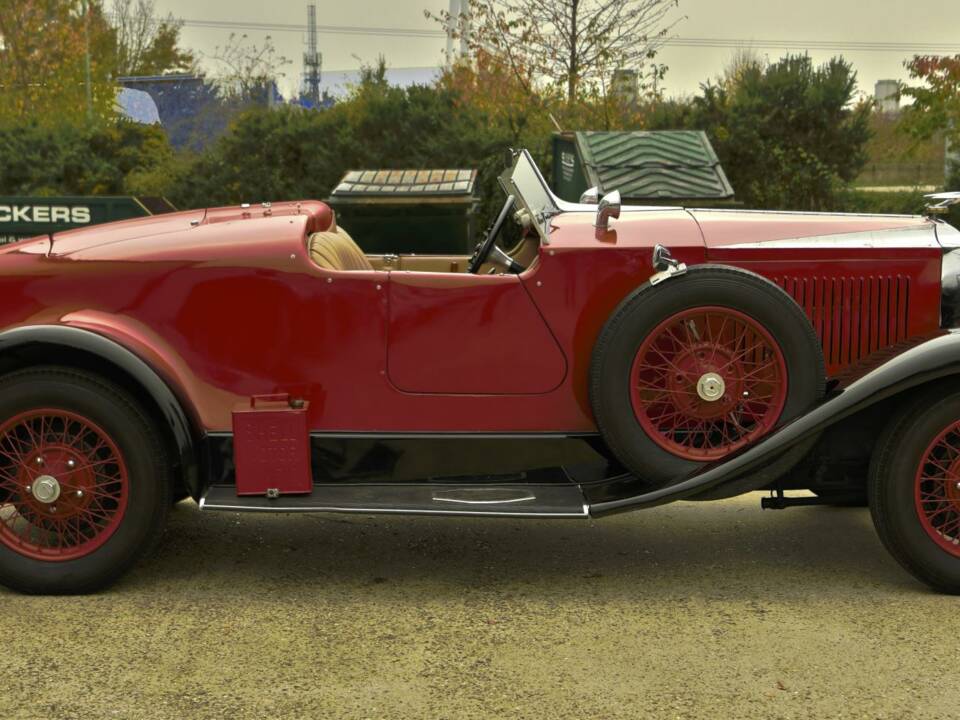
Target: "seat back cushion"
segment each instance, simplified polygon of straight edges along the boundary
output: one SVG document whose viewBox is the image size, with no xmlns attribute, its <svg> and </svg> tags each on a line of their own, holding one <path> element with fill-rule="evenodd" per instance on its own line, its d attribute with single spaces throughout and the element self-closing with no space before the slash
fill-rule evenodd
<svg viewBox="0 0 960 720">
<path fill-rule="evenodd" d="M 315 233 L 309 237 L 309 249 L 313 262 L 322 268 L 330 270 L 347 271 L 369 271 L 374 269 L 370 262 L 359 247 L 346 231 L 340 228 L 334 230 Z"/>
</svg>

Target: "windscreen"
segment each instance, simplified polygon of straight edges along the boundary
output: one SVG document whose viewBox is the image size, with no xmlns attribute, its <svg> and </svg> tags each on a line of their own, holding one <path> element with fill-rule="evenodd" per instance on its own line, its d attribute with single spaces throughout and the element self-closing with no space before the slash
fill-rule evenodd
<svg viewBox="0 0 960 720">
<path fill-rule="evenodd" d="M 505 192 L 515 196 L 523 209 L 529 213 L 534 225 L 544 241 L 548 241 L 548 219 L 558 213 L 558 208 L 546 183 L 527 150 L 521 150 L 516 155 L 512 168 L 499 178 Z"/>
</svg>

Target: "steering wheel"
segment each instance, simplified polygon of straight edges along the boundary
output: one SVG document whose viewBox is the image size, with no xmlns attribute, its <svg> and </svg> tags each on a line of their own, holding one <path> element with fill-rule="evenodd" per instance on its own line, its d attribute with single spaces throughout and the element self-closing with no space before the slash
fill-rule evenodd
<svg viewBox="0 0 960 720">
<path fill-rule="evenodd" d="M 516 199 L 514 195 L 509 195 L 506 200 L 504 205 L 495 221 L 490 227 L 486 237 L 477 245 L 468 265 L 467 272 L 474 274 L 478 273 L 479 269 L 486 261 L 494 247 L 496 239 L 503 227 L 515 203 Z"/>
</svg>

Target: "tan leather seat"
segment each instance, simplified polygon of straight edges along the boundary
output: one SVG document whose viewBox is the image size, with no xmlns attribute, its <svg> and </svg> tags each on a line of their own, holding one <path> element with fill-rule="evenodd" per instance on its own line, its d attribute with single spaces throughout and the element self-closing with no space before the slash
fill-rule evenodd
<svg viewBox="0 0 960 720">
<path fill-rule="evenodd" d="M 373 271 L 373 267 L 362 251 L 348 233 L 341 228 L 335 230 L 315 233 L 309 237 L 309 248 L 312 260 L 320 267 L 328 270 L 349 271 Z"/>
</svg>

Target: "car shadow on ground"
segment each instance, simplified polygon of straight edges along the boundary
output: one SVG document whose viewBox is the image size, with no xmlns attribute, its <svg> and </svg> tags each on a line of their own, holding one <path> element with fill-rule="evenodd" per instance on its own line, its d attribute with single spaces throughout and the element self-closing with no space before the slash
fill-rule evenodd
<svg viewBox="0 0 960 720">
<path fill-rule="evenodd" d="M 489 592 L 562 594 L 567 599 L 604 593 L 650 597 L 688 594 L 755 596 L 774 593 L 802 597 L 812 593 L 848 595 L 852 585 L 889 591 L 924 592 L 886 553 L 875 535 L 867 509 L 818 507 L 761 512 L 758 494 L 716 503 L 680 503 L 653 510 L 592 521 L 330 515 L 270 515 L 201 513 L 190 500 L 175 507 L 160 550 L 120 583 L 127 590 L 158 584 L 274 588 L 277 592 L 296 595 L 365 588 L 427 590 L 431 598 L 459 597 L 480 587 Z"/>
</svg>

